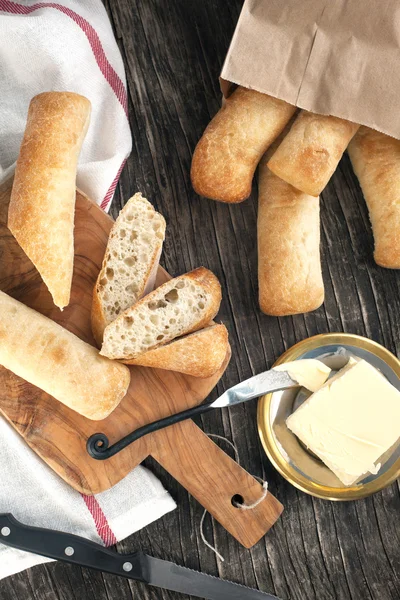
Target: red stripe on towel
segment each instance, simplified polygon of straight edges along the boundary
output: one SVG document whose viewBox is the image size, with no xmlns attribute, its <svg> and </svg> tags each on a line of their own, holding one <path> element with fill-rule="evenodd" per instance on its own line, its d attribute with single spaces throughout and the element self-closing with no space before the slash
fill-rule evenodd
<svg viewBox="0 0 400 600">
<path fill-rule="evenodd" d="M 116 175 L 116 176 L 111 184 L 109 189 L 106 194 L 106 195 L 100 205 L 100 206 L 103 210 L 107 210 L 108 206 L 111 201 L 113 196 L 120 177 L 120 175 L 124 166 L 126 162 L 125 158 L 119 169 Z"/>
<path fill-rule="evenodd" d="M 107 519 L 96 498 L 93 496 L 82 494 L 81 495 L 94 521 L 97 531 L 103 542 L 105 546 L 109 546 L 113 545 L 117 543 L 117 539 L 114 534 L 109 525 Z"/>
</svg>

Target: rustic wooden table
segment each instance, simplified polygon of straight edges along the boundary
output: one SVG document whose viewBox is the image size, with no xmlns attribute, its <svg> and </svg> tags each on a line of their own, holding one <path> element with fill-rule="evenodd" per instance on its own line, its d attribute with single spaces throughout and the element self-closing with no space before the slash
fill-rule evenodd
<svg viewBox="0 0 400 600">
<path fill-rule="evenodd" d="M 165 217 L 168 224 L 163 263 L 171 274 L 178 274 L 203 264 L 215 272 L 222 283 L 224 297 L 219 318 L 228 326 L 234 357 L 215 393 L 269 367 L 284 350 L 307 336 L 328 331 L 345 331 L 368 336 L 398 354 L 400 342 L 400 277 L 398 273 L 377 268 L 372 259 L 372 238 L 365 203 L 346 156 L 322 196 L 322 248 L 326 299 L 324 307 L 314 313 L 281 319 L 267 317 L 260 312 L 257 305 L 256 192 L 249 201 L 233 207 L 198 198 L 190 186 L 189 172 L 192 151 L 204 128 L 221 104 L 218 76 L 242 4 L 240 0 L 175 0 L 171 3 L 160 0 L 108 0 L 106 4 L 125 63 L 128 81 L 133 150 L 123 173 L 111 211 L 114 216 L 134 191 L 141 190 Z M 368 499 L 345 503 L 333 503 L 306 496 L 287 483 L 273 468 L 262 451 L 256 428 L 256 402 L 204 416 L 201 423 L 205 431 L 225 436 L 236 444 L 243 466 L 252 473 L 269 480 L 270 489 L 286 507 L 282 517 L 265 538 L 249 551 L 240 546 L 222 527 L 207 517 L 205 533 L 226 559 L 221 563 L 199 538 L 201 506 L 153 462 L 149 463 L 178 503 L 178 509 L 120 544 L 119 551 L 140 549 L 156 556 L 273 593 L 285 600 L 395 600 L 400 598 L 400 492 L 398 483 Z M 77 600 L 180 599 L 184 596 L 147 587 L 127 580 L 62 564 L 38 567 L 0 582 L 0 600 Z"/>
</svg>

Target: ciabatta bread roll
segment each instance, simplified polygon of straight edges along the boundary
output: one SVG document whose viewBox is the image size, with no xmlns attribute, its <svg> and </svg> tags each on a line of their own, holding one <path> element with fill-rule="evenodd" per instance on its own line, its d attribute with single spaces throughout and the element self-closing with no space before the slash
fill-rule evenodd
<svg viewBox="0 0 400 600">
<path fill-rule="evenodd" d="M 28 382 L 38 387 L 81 415 L 93 420 L 101 420 L 107 417 L 118 405 L 126 393 L 130 382 L 130 373 L 128 368 L 99 355 L 97 350 L 51 320 L 0 291 L 0 364 Z"/>
<path fill-rule="evenodd" d="M 327 184 L 335 170 L 348 144 L 360 126 L 336 117 L 313 114 L 302 110 L 295 120 L 291 128 L 277 149 L 269 160 L 268 165 L 272 172 L 285 181 L 306 194 L 318 197 Z"/>
<path fill-rule="evenodd" d="M 319 198 L 307 195 L 296 189 L 272 173 L 264 160 L 259 167 L 258 240 L 258 264 L 259 302 L 261 310 L 268 315 L 281 316 L 303 313 L 317 309 L 322 304 L 324 297 L 324 287 L 322 277 L 320 259 L 320 239 Z"/>
<path fill-rule="evenodd" d="M 297 108 L 283 101 L 249 89 L 238 87 L 228 99 L 207 127 L 194 152 L 191 169 L 191 178 L 194 189 L 199 194 L 208 198 L 230 203 L 241 202 L 250 195 L 254 172 L 263 154 L 284 128 Z"/>
<path fill-rule="evenodd" d="M 8 216 L 8 226 L 19 244 L 38 270 L 53 298 L 55 305 L 61 309 L 69 304 L 73 270 L 74 250 L 74 218 L 77 162 L 81 147 L 89 124 L 91 108 L 90 102 L 84 97 L 73 93 L 61 92 L 47 92 L 34 97 L 30 103 L 26 127 L 17 163 Z"/>
<path fill-rule="evenodd" d="M 368 208 L 375 242 L 374 259 L 377 264 L 388 269 L 400 269 L 400 141 L 367 127 L 361 127 L 351 141 L 348 148 L 350 159 L 364 195 Z"/>
<path fill-rule="evenodd" d="M 91 318 L 93 334 L 98 345 L 101 346 L 105 327 L 122 312 L 134 304 L 144 295 L 153 290 L 164 239 L 166 224 L 164 219 L 141 194 L 137 192 L 127 203 L 121 211 L 111 230 L 101 270 L 94 288 Z"/>
<path fill-rule="evenodd" d="M 203 328 L 210 323 L 218 312 L 221 300 L 221 290 L 219 282 L 213 273 L 203 267 L 175 278 L 162 285 L 121 314 L 105 328 L 101 354 L 110 358 L 128 362 L 149 350 L 154 349 L 178 337 Z"/>
<path fill-rule="evenodd" d="M 124 361 L 128 364 L 170 370 L 201 378 L 210 377 L 220 369 L 227 355 L 229 349 L 228 334 L 226 327 L 221 324 L 214 324 L 205 328 L 174 340 L 162 346 L 148 351 L 129 361 Z"/>
<path fill-rule="evenodd" d="M 348 151 L 354 171 L 360 183 L 368 208 L 373 231 L 375 245 L 374 258 L 377 264 L 383 267 L 395 269 L 400 269 L 400 141 L 379 132 L 363 126 L 359 130 L 348 146 Z"/>
</svg>

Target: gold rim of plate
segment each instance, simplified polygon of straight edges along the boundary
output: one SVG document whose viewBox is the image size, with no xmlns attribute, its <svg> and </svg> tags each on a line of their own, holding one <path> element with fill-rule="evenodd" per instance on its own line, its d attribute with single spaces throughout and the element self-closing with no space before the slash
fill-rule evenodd
<svg viewBox="0 0 400 600">
<path fill-rule="evenodd" d="M 302 491 L 315 497 L 337 501 L 345 501 L 363 498 L 380 491 L 395 481 L 400 475 L 400 458 L 383 474 L 370 482 L 355 486 L 339 488 L 322 485 L 308 479 L 291 466 L 282 455 L 275 441 L 269 418 L 270 405 L 273 393 L 260 397 L 257 413 L 258 430 L 261 441 L 268 458 L 280 474 L 294 486 Z M 289 349 L 275 362 L 274 366 L 295 360 L 306 353 L 325 345 L 348 344 L 370 352 L 384 361 L 395 373 L 400 378 L 400 361 L 388 350 L 376 342 L 358 335 L 343 333 L 331 333 L 327 334 L 320 334 L 306 339 L 298 343 Z"/>
</svg>

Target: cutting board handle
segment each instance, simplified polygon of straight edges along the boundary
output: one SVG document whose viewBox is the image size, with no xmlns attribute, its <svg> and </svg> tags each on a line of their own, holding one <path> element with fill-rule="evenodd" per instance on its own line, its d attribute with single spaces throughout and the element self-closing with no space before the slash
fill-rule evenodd
<svg viewBox="0 0 400 600">
<path fill-rule="evenodd" d="M 283 507 L 269 491 L 264 500 L 251 509 L 245 509 L 235 506 L 234 496 L 242 496 L 245 505 L 253 505 L 264 493 L 262 485 L 219 448 L 193 421 L 189 420 L 153 434 L 153 457 L 201 503 L 243 546 L 250 548 L 267 532 L 280 516 Z"/>
</svg>

